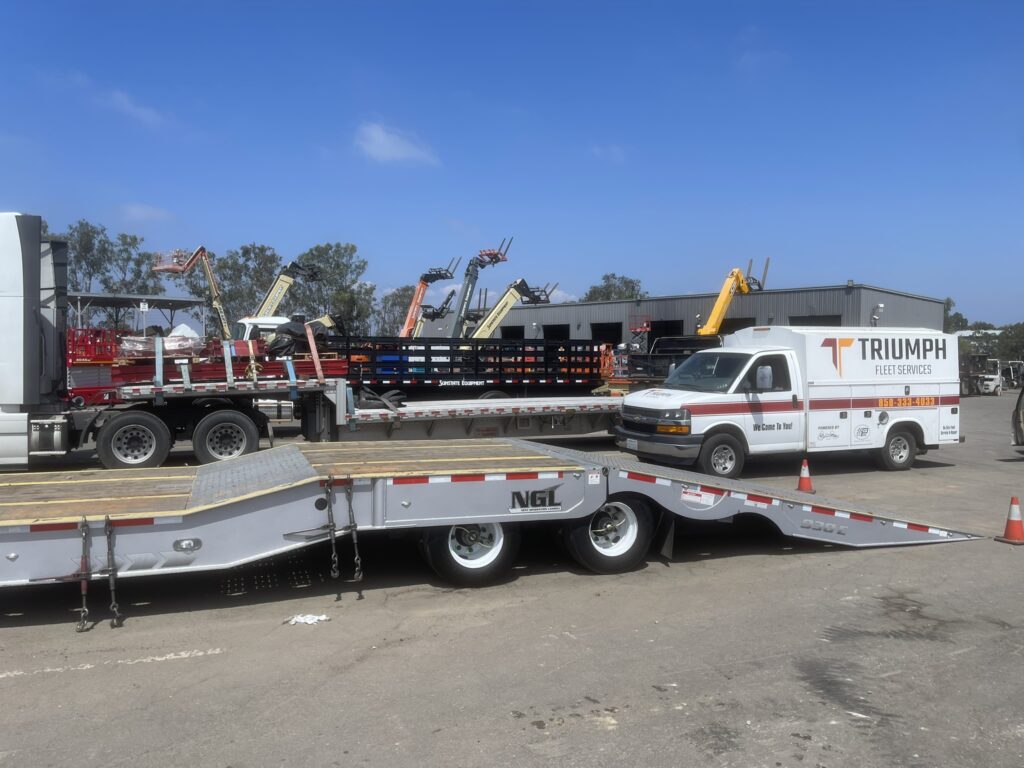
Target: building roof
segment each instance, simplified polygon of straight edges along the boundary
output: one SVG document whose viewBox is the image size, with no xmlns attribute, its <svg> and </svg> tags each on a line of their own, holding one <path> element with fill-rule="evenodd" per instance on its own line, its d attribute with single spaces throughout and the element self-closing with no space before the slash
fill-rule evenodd
<svg viewBox="0 0 1024 768">
<path fill-rule="evenodd" d="M 796 293 L 864 289 L 896 296 L 911 298 L 944 305 L 944 300 L 906 292 L 864 284 L 849 282 L 846 284 L 814 287 L 775 288 L 750 292 L 754 294 L 767 294 Z M 602 305 L 635 303 L 639 301 L 650 301 L 717 298 L 719 291 L 711 292 L 655 296 L 649 295 L 641 298 L 629 299 L 619 299 L 595 301 L 558 302 L 562 304 L 591 305 Z"/>
</svg>

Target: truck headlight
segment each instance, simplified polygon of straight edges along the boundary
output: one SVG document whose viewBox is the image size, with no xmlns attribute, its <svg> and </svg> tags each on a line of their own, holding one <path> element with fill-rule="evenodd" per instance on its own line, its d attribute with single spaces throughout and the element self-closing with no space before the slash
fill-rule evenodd
<svg viewBox="0 0 1024 768">
<path fill-rule="evenodd" d="M 681 409 L 677 410 L 663 412 L 655 428 L 656 433 L 667 434 L 690 434 L 691 416 L 688 409 Z"/>
</svg>

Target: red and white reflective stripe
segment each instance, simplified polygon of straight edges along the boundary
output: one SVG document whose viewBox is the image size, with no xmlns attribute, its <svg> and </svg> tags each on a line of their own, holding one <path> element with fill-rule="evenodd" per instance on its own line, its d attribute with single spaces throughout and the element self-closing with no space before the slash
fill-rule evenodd
<svg viewBox="0 0 1024 768">
<path fill-rule="evenodd" d="M 943 537 L 949 537 L 951 534 L 947 531 L 920 524 L 901 521 L 892 521 L 893 527 L 906 529 L 920 532 L 924 532 Z"/>
<path fill-rule="evenodd" d="M 728 494 L 733 498 L 743 501 L 745 505 L 759 507 L 757 508 L 765 509 L 770 506 L 776 506 L 780 504 L 779 500 L 774 498 L 753 494 L 732 491 Z"/>
<path fill-rule="evenodd" d="M 520 473 L 496 473 L 445 475 L 416 476 L 388 478 L 387 485 L 394 485 L 431 484 L 474 482 L 563 479 L 564 472 L 522 472 Z"/>
<path fill-rule="evenodd" d="M 932 527 L 927 525 L 910 522 L 879 518 L 869 514 L 838 510 L 810 505 L 802 505 L 803 511 L 859 522 L 873 522 L 888 523 L 897 528 L 931 534 L 945 538 L 951 536 L 951 533 L 945 530 Z"/>
<path fill-rule="evenodd" d="M 668 479 L 646 474 L 620 470 L 619 475 L 620 479 L 626 479 L 663 486 L 671 486 L 672 482 Z"/>
</svg>

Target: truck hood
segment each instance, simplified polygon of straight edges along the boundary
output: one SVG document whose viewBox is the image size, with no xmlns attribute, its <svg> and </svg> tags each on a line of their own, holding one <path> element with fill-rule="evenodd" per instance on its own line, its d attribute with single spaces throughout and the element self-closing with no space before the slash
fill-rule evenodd
<svg viewBox="0 0 1024 768">
<path fill-rule="evenodd" d="M 623 402 L 624 406 L 632 406 L 651 409 L 676 409 L 696 404 L 720 401 L 725 393 L 715 393 L 697 392 L 664 388 L 653 388 L 626 395 Z"/>
</svg>

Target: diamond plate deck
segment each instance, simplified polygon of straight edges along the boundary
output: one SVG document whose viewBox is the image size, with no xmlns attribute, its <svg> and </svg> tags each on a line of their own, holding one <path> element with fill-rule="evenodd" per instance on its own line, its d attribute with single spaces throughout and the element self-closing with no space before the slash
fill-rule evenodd
<svg viewBox="0 0 1024 768">
<path fill-rule="evenodd" d="M 296 445 L 286 445 L 267 451 L 259 452 L 227 461 L 203 465 L 198 467 L 186 510 L 222 503 L 237 498 L 261 493 L 316 477 L 318 473 L 310 464 Z"/>
</svg>

